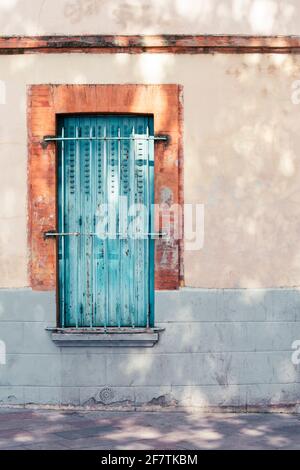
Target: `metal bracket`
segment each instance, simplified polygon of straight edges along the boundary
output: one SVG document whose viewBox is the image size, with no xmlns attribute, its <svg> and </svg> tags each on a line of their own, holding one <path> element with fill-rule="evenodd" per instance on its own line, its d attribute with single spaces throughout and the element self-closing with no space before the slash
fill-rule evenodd
<svg viewBox="0 0 300 470">
<path fill-rule="evenodd" d="M 80 232 L 71 232 L 67 233 L 63 232 L 60 233 L 55 231 L 56 230 L 54 230 L 50 231 L 44 232 L 44 239 L 50 238 L 54 238 L 60 236 L 79 236 L 80 234 Z"/>
<path fill-rule="evenodd" d="M 159 232 L 148 233 L 147 235 L 151 237 L 152 238 L 157 238 L 161 239 L 167 236 L 168 234 L 169 233 L 159 231 Z"/>
</svg>

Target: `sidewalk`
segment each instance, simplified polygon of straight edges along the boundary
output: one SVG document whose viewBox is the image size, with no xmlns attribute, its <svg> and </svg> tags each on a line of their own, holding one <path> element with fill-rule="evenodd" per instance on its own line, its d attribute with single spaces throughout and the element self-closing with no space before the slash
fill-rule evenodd
<svg viewBox="0 0 300 470">
<path fill-rule="evenodd" d="M 184 412 L 111 412 L 89 411 L 62 411 L 19 409 L 0 409 L 0 449 L 40 449 L 47 450 L 73 449 L 126 450 L 132 449 L 176 450 L 217 449 L 300 449 L 300 415 L 274 414 L 192 414 Z"/>
</svg>

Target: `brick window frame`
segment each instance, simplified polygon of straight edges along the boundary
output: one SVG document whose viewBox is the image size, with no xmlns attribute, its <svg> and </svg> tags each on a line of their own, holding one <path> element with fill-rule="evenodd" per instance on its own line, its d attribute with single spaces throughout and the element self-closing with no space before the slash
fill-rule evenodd
<svg viewBox="0 0 300 470">
<path fill-rule="evenodd" d="M 43 145 L 43 136 L 48 135 L 56 135 L 57 115 L 92 113 L 149 114 L 154 116 L 154 134 L 166 134 L 170 137 L 168 143 L 155 143 L 155 203 L 166 202 L 166 193 L 170 204 L 183 204 L 183 168 L 182 121 L 183 91 L 181 86 L 173 84 L 153 85 L 65 85 L 40 84 L 28 86 L 27 93 L 28 113 L 28 236 L 29 258 L 28 268 L 29 282 L 33 290 L 57 290 L 57 243 L 52 239 L 44 239 L 44 232 L 57 228 L 57 152 L 55 143 Z M 155 286 L 156 290 L 167 289 L 177 289 L 183 282 L 182 241 L 172 240 L 157 240 L 155 247 Z M 183 230 L 183 220 L 179 220 L 182 227 L 178 229 Z"/>
</svg>

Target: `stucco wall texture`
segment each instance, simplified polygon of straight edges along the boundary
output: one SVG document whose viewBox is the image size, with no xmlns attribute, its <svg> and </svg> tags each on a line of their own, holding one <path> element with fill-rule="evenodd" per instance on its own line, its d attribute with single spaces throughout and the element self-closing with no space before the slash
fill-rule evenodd
<svg viewBox="0 0 300 470">
<path fill-rule="evenodd" d="M 185 203 L 205 204 L 204 246 L 199 251 L 185 251 L 185 285 L 191 287 L 216 288 L 238 288 L 298 287 L 300 283 L 299 233 L 300 225 L 300 189 L 299 184 L 300 162 L 298 154 L 300 147 L 300 106 L 292 103 L 292 85 L 300 76 L 300 57 L 296 55 L 194 55 L 149 54 L 139 55 L 90 55 L 82 54 L 52 55 L 0 56 L 1 103 L 0 113 L 0 288 L 17 288 L 29 286 L 27 270 L 28 257 L 27 240 L 27 157 L 26 87 L 30 84 L 51 83 L 176 83 L 184 86 L 184 155 Z"/>
<path fill-rule="evenodd" d="M 296 0 L 222 0 L 163 0 L 93 0 L 0 0 L 0 30 L 3 35 L 69 34 L 193 34 L 300 34 L 300 3 Z"/>
<path fill-rule="evenodd" d="M 299 292 L 293 289 L 225 289 L 182 289 L 178 291 L 161 291 L 156 293 L 156 325 L 164 330 L 160 335 L 160 340 L 153 348 L 91 347 L 58 347 L 51 339 L 51 333 L 45 329 L 55 325 L 56 300 L 54 292 L 35 292 L 29 289 L 0 291 L 0 336 L 6 347 L 5 364 L 0 363 L 0 406 L 15 405 L 66 405 L 120 409 L 174 409 L 178 407 L 206 408 L 219 410 L 225 407 L 245 411 L 292 411 L 299 412 L 300 368 L 292 362 L 292 344 L 300 335 L 299 309 L 300 305 Z"/>
</svg>

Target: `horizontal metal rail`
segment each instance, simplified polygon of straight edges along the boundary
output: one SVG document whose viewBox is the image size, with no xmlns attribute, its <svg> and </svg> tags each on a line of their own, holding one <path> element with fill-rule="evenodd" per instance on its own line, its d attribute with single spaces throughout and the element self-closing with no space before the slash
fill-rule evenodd
<svg viewBox="0 0 300 470">
<path fill-rule="evenodd" d="M 116 137 L 111 136 L 95 137 L 90 136 L 82 137 L 74 136 L 76 137 L 53 136 L 45 136 L 42 141 L 46 143 L 53 142 L 76 141 L 103 141 L 114 140 L 118 141 L 123 140 L 127 141 L 130 140 L 134 141 L 135 140 L 158 141 L 168 141 L 169 139 L 168 135 L 146 136 L 140 136 L 136 135 L 138 136 L 120 137 L 122 136 Z"/>
<path fill-rule="evenodd" d="M 47 238 L 55 237 L 74 236 L 84 236 L 113 237 L 122 237 L 127 238 L 129 234 L 119 232 L 115 233 L 111 233 L 107 232 L 103 233 L 95 233 L 91 232 L 91 233 L 69 232 L 55 232 L 49 231 L 44 233 L 44 237 Z M 160 238 L 164 237 L 168 235 L 166 232 L 163 232 L 143 233 L 138 232 L 133 235 L 138 236 L 148 237 L 156 238 L 154 237 Z"/>
</svg>

